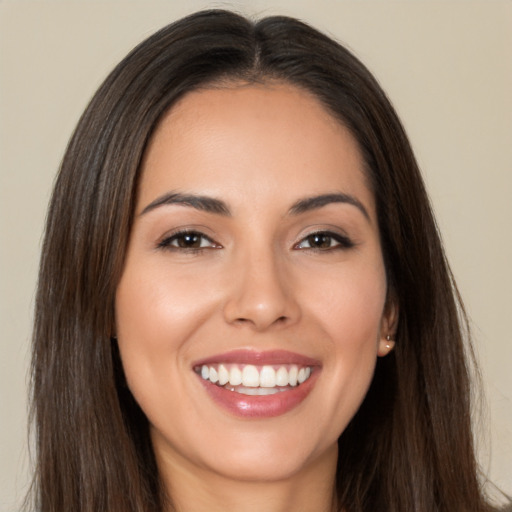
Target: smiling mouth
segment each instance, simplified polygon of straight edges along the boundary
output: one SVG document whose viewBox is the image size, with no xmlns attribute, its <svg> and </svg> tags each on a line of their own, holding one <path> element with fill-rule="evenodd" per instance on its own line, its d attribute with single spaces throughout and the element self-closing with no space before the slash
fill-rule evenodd
<svg viewBox="0 0 512 512">
<path fill-rule="evenodd" d="M 320 361 L 303 355 L 285 350 L 271 350 L 261 351 L 249 349 L 237 349 L 194 362 L 192 368 L 203 388 L 215 404 L 234 416 L 251 420 L 270 418 L 288 413 L 304 402 L 318 381 L 322 366 Z"/>
<path fill-rule="evenodd" d="M 219 363 L 217 364 L 205 364 L 195 367 L 194 371 L 204 380 L 230 391 L 248 396 L 265 396 L 291 390 L 307 381 L 311 377 L 313 367 L 293 364 L 287 365 L 264 365 Z"/>
</svg>

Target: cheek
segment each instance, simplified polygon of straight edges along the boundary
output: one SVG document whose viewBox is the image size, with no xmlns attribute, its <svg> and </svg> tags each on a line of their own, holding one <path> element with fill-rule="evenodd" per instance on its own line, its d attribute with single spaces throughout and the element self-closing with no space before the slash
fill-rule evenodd
<svg viewBox="0 0 512 512">
<path fill-rule="evenodd" d="M 360 349 L 369 344 L 375 351 L 380 332 L 386 296 L 386 280 L 383 266 L 379 263 L 375 265 L 354 266 L 341 270 L 338 274 L 332 275 L 320 286 L 317 280 L 316 293 L 312 294 L 309 304 L 313 316 L 319 319 L 320 325 L 324 328 L 335 348 L 341 350 Z"/>
<path fill-rule="evenodd" d="M 202 317 L 207 315 L 214 297 L 209 290 L 205 290 L 193 275 L 189 275 L 186 271 L 179 273 L 166 271 L 163 266 L 150 265 L 132 266 L 127 266 L 127 270 L 123 276 L 117 290 L 116 299 L 116 323 L 118 338 L 132 340 L 139 345 L 163 343 L 169 349 L 169 345 L 175 343 L 179 345 L 184 333 L 194 329 L 201 321 Z"/>
<path fill-rule="evenodd" d="M 169 381 L 176 380 L 179 372 L 183 367 L 189 347 L 193 345 L 194 333 L 210 314 L 214 297 L 204 292 L 200 286 L 190 286 L 194 279 L 185 272 L 178 276 L 175 272 L 171 276 L 164 266 L 146 265 L 139 265 L 129 262 L 119 284 L 116 296 L 116 330 L 122 363 L 129 387 L 140 402 L 145 403 L 145 397 L 159 395 L 165 390 Z"/>
<path fill-rule="evenodd" d="M 328 417 L 326 421 L 336 427 L 333 436 L 339 436 L 363 401 L 374 374 L 383 313 L 386 295 L 386 282 L 383 268 L 379 266 L 374 268 L 366 267 L 364 272 L 351 271 L 338 278 L 339 285 L 334 286 L 332 281 L 328 292 L 318 293 L 311 296 L 310 306 L 311 316 L 321 328 L 325 341 L 324 345 L 327 355 L 324 366 L 325 384 L 327 391 L 326 400 L 330 404 L 323 409 Z"/>
</svg>

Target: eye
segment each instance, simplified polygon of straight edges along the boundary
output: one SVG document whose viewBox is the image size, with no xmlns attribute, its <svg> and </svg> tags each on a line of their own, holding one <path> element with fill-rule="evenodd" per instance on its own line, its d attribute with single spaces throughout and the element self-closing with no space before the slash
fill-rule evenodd
<svg viewBox="0 0 512 512">
<path fill-rule="evenodd" d="M 210 238 L 204 234 L 197 231 L 183 231 L 172 234 L 171 236 L 167 237 L 158 243 L 158 248 L 177 250 L 194 251 L 211 248 L 220 248 L 220 245 L 216 243 Z"/>
<path fill-rule="evenodd" d="M 338 249 L 347 249 L 353 247 L 354 243 L 347 237 L 337 233 L 327 232 L 315 232 L 302 239 L 299 243 L 295 245 L 294 249 L 306 249 L 324 251 Z"/>
</svg>

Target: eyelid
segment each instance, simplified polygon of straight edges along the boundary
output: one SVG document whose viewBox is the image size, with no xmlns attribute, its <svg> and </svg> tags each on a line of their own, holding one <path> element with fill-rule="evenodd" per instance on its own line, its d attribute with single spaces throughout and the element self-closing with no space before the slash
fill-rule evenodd
<svg viewBox="0 0 512 512">
<path fill-rule="evenodd" d="M 320 228 L 314 229 L 302 236 L 298 242 L 294 244 L 293 248 L 297 250 L 308 250 L 325 252 L 335 250 L 346 250 L 354 247 L 357 244 L 348 236 L 332 229 Z M 299 246 L 309 240 L 307 239 L 316 235 L 322 235 L 331 238 L 337 243 L 330 247 L 325 248 L 317 247 L 301 247 Z"/>
<path fill-rule="evenodd" d="M 209 249 L 217 249 L 222 248 L 222 245 L 217 242 L 210 236 L 206 234 L 200 229 L 193 227 L 189 227 L 187 228 L 178 228 L 165 234 L 156 244 L 157 249 L 172 250 L 187 252 L 196 252 Z M 196 235 L 209 242 L 210 246 L 190 247 L 179 247 L 171 245 L 175 240 L 188 235 Z"/>
</svg>

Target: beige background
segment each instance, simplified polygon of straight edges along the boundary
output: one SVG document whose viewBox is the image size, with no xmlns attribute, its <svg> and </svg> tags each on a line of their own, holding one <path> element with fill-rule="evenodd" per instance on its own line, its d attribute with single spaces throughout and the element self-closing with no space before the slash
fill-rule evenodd
<svg viewBox="0 0 512 512">
<path fill-rule="evenodd" d="M 26 383 L 31 314 L 43 222 L 52 181 L 69 136 L 87 101 L 110 69 L 135 43 L 175 18 L 207 6 L 230 6 L 249 14 L 282 13 L 302 17 L 350 46 L 378 77 L 399 111 L 416 151 L 429 188 L 450 259 L 472 319 L 488 397 L 489 421 L 478 424 L 481 449 L 483 466 L 497 484 L 512 494 L 512 342 L 509 325 L 512 315 L 512 1 L 402 1 L 254 0 L 250 3 L 209 3 L 204 1 L 128 2 L 65 1 L 0 2 L 0 282 L 0 511 L 13 512 L 27 485 L 29 470 L 26 428 Z"/>
</svg>

